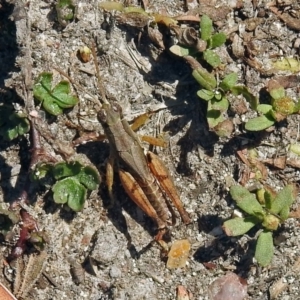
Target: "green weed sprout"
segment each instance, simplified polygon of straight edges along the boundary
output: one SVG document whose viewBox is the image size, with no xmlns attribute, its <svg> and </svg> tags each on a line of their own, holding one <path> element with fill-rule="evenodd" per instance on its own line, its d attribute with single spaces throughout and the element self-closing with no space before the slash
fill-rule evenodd
<svg viewBox="0 0 300 300">
<path fill-rule="evenodd" d="M 291 98 L 286 96 L 284 88 L 275 80 L 270 80 L 267 87 L 271 98 L 271 104 L 260 104 L 257 106 L 257 110 L 261 115 L 248 121 L 245 125 L 245 129 L 251 131 L 258 131 L 266 129 L 273 125 L 276 122 L 282 121 L 284 119 L 289 115 L 299 112 L 300 108 L 300 99 L 296 102 L 291 99 Z"/>
<path fill-rule="evenodd" d="M 56 116 L 63 113 L 63 109 L 68 108 L 74 107 L 78 102 L 78 98 L 70 94 L 71 90 L 69 82 L 64 80 L 60 81 L 53 89 L 52 86 L 53 77 L 52 73 L 44 72 L 40 74 L 35 83 L 33 89 L 34 96 L 38 101 L 42 103 L 44 109 L 49 113 Z"/>
<path fill-rule="evenodd" d="M 63 26 L 67 26 L 69 22 L 70 22 L 74 19 L 75 15 L 75 8 L 76 8 L 72 0 L 58 0 L 56 7 L 57 15 L 59 23 Z"/>
<path fill-rule="evenodd" d="M 193 31 L 193 36 L 191 37 L 194 41 L 194 45 L 201 45 L 201 51 L 199 49 L 199 47 L 189 47 L 181 45 L 175 45 L 170 48 L 170 51 L 176 55 L 183 57 L 191 55 L 192 56 L 196 56 L 199 52 L 203 52 L 202 53 L 198 60 L 203 60 L 207 62 L 211 66 L 214 68 L 218 67 L 221 63 L 221 58 L 212 50 L 224 44 L 226 40 L 226 36 L 223 32 L 213 34 L 213 29 L 212 20 L 206 15 L 201 16 L 200 26 L 199 37 L 195 37 Z"/>
<path fill-rule="evenodd" d="M 209 73 L 205 68 L 200 67 L 192 71 L 193 76 L 202 87 L 197 93 L 200 98 L 208 103 L 206 116 L 208 122 L 209 128 L 214 129 L 221 123 L 225 121 L 224 112 L 226 112 L 229 106 L 229 103 L 227 99 L 226 94 L 235 84 L 237 80 L 237 76 L 234 72 L 228 75 L 218 84 L 213 74 Z M 217 134 L 221 132 L 223 128 L 219 126 L 217 131 L 216 130 Z M 226 136 L 226 129 L 224 132 Z"/>
<path fill-rule="evenodd" d="M 273 236 L 273 232 L 277 230 L 280 224 L 284 222 L 289 216 L 290 208 L 296 197 L 297 193 L 296 189 L 294 185 L 287 185 L 277 194 L 268 189 L 262 189 L 257 192 L 257 195 L 251 194 L 246 188 L 236 185 L 231 187 L 230 192 L 231 196 L 239 208 L 248 215 L 245 217 L 238 217 L 225 221 L 223 225 L 223 229 L 228 236 L 236 236 L 243 235 L 256 225 L 260 226 L 261 231 L 258 236 L 255 253 L 255 258 L 260 265 L 264 267 L 270 264 L 274 253 Z"/>
<path fill-rule="evenodd" d="M 0 134 L 4 139 L 8 140 L 12 140 L 28 132 L 29 132 L 30 126 L 30 125 L 29 121 L 24 113 L 20 112 L 16 112 L 12 106 L 3 105 L 1 106 L 0 107 Z"/>
<path fill-rule="evenodd" d="M 53 198 L 55 203 L 60 204 L 67 204 L 73 211 L 77 212 L 82 210 L 86 199 L 88 190 L 95 190 L 100 182 L 100 178 L 96 169 L 90 166 L 84 166 L 77 161 L 71 162 L 60 162 L 53 166 L 49 164 L 42 163 L 37 166 L 31 177 L 34 180 L 46 183 L 45 177 L 51 174 L 57 182 L 52 186 Z"/>
<path fill-rule="evenodd" d="M 5 209 L 1 206 L 0 207 L 0 234 L 4 236 L 9 232 L 11 231 L 14 225 L 18 223 L 19 219 L 15 212 Z"/>
</svg>

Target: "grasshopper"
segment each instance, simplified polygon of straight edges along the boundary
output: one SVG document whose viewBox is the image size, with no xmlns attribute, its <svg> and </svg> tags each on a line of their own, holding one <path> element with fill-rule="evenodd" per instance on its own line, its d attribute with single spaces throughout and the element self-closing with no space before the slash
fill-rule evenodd
<svg viewBox="0 0 300 300">
<path fill-rule="evenodd" d="M 106 97 L 106 93 L 101 79 L 96 56 L 95 46 L 92 46 L 92 52 L 94 59 L 101 99 L 101 107 L 98 112 L 97 117 L 103 128 L 110 147 L 110 155 L 107 163 L 106 172 L 106 181 L 110 198 L 114 202 L 113 187 L 114 168 L 118 172 L 121 182 L 127 194 L 145 214 L 152 218 L 157 225 L 159 230 L 155 240 L 161 240 L 169 223 L 170 213 L 172 216 L 173 225 L 175 222 L 175 215 L 171 205 L 167 202 L 166 195 L 170 198 L 177 209 L 184 223 L 187 224 L 191 222 L 189 215 L 184 208 L 174 184 L 168 171 L 160 159 L 153 153 L 149 151 L 145 155 L 144 150 L 138 137 L 123 116 L 121 106 L 115 101 L 108 101 Z"/>
</svg>

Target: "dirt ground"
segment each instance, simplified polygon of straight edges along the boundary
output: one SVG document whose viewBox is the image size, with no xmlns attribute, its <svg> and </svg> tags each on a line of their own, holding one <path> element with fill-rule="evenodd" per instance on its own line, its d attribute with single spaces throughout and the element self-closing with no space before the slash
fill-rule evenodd
<svg viewBox="0 0 300 300">
<path fill-rule="evenodd" d="M 192 223 L 186 226 L 178 218 L 176 226 L 170 228 L 171 242 L 187 238 L 192 246 L 185 268 L 169 269 L 158 245 L 149 246 L 156 232 L 156 226 L 126 195 L 117 178 L 114 184 L 117 201 L 111 209 L 105 184 L 105 166 L 109 153 L 108 141 L 86 143 L 78 147 L 72 159 L 80 159 L 97 167 L 102 178 L 100 188 L 90 194 L 82 211 L 77 213 L 54 203 L 48 190 L 35 186 L 30 187 L 28 209 L 48 238 L 45 255 L 34 262 L 29 282 L 19 279 L 29 289 L 24 299 L 176 299 L 176 289 L 181 284 L 193 295 L 186 299 L 208 299 L 208 291 L 213 281 L 229 272 L 234 272 L 247 281 L 247 299 L 276 299 L 293 300 L 300 299 L 299 255 L 300 251 L 300 227 L 297 219 L 288 219 L 274 235 L 275 253 L 271 266 L 265 268 L 259 267 L 253 258 L 255 249 L 254 232 L 239 238 L 226 237 L 221 227 L 224 221 L 231 217 L 234 207 L 228 191 L 231 184 L 240 182 L 246 167 L 237 155 L 237 151 L 255 147 L 261 160 L 291 156 L 287 146 L 298 141 L 300 115 L 294 114 L 266 131 L 254 133 L 245 131 L 243 124 L 256 115 L 242 98 L 229 96 L 230 106 L 228 117 L 234 123 L 234 130 L 230 137 L 220 138 L 208 128 L 206 117 L 206 104 L 197 97 L 198 84 L 191 75 L 190 66 L 182 59 L 153 45 L 145 30 L 117 22 L 108 39 L 103 27 L 104 15 L 97 1 L 76 1 L 76 19 L 65 26 L 58 22 L 55 1 L 0 1 L 0 103 L 12 102 L 20 109 L 32 110 L 32 83 L 42 71 L 53 72 L 57 81 L 63 78 L 53 67 L 63 70 L 82 88 L 75 87 L 81 104 L 59 117 L 45 117 L 41 129 L 55 137 L 54 143 L 72 142 L 78 131 L 65 125 L 69 121 L 89 131 L 104 133 L 96 117 L 96 109 L 88 94 L 97 95 L 97 82 L 93 60 L 83 63 L 78 56 L 78 49 L 96 40 L 100 72 L 107 92 L 118 100 L 128 121 L 149 110 L 158 110 L 137 133 L 155 136 L 162 134 L 168 143 L 165 149 L 144 144 L 146 149 L 151 148 L 162 159 L 172 175 Z M 203 1 L 149 0 L 148 10 L 173 16 L 184 15 L 200 16 L 206 13 L 213 19 L 215 30 L 227 33 L 227 43 L 216 50 L 224 63 L 224 73 L 238 73 L 238 83 L 245 86 L 263 102 L 266 84 L 272 77 L 289 75 L 293 73 L 272 70 L 270 60 L 285 57 L 299 57 L 299 23 L 300 7 L 297 1 L 267 1 Z M 1 139 L 0 148 L 1 191 L 0 201 L 4 209 L 19 196 L 23 189 L 31 157 L 30 137 L 28 133 L 22 138 L 8 142 Z M 267 176 L 261 182 L 279 190 L 288 183 L 299 183 L 299 170 L 291 165 L 281 169 L 266 164 Z M 1 263 L 0 281 L 6 286 L 15 289 L 14 267 Z M 0 244 L 1 261 L 8 257 L 14 243 L 13 239 Z M 247 58 L 237 57 L 234 41 L 236 34 L 242 41 L 242 48 L 249 51 Z M 64 159 L 44 137 L 41 142 L 46 151 L 58 160 Z M 291 85 L 286 92 L 296 99 L 300 96 L 297 84 Z M 138 68 L 129 54 L 129 47 L 142 63 L 142 67 Z M 184 22 L 198 29 L 200 22 Z M 300 201 L 298 196 L 292 208 L 297 209 Z M 25 266 L 30 258 L 24 254 Z M 18 229 L 17 225 L 13 232 L 16 239 Z M 295 72 L 294 80 L 300 81 Z M 279 285 L 284 287 L 278 294 Z M 134 6 L 142 4 L 131 1 Z"/>
</svg>

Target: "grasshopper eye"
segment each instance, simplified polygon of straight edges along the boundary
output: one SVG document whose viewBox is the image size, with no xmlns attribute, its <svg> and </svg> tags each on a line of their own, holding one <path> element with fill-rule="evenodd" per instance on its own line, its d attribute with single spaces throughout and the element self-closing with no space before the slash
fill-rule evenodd
<svg viewBox="0 0 300 300">
<path fill-rule="evenodd" d="M 114 112 L 116 112 L 120 114 L 122 117 L 122 109 L 120 105 L 116 102 L 115 101 L 112 105 L 112 110 L 113 108 Z"/>
</svg>

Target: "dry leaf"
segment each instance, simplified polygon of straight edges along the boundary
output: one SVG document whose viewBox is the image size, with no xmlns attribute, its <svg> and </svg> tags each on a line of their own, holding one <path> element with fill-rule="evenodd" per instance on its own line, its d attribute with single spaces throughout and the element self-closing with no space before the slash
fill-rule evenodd
<svg viewBox="0 0 300 300">
<path fill-rule="evenodd" d="M 180 285 L 177 288 L 176 300 L 191 300 L 192 298 L 190 294 L 184 286 Z"/>
<path fill-rule="evenodd" d="M 273 159 L 268 159 L 262 160 L 262 162 L 274 167 L 275 167 L 282 170 L 285 169 L 287 160 L 286 156 L 280 156 L 282 157 L 277 157 Z"/>
<path fill-rule="evenodd" d="M 171 269 L 184 267 L 188 258 L 190 249 L 191 248 L 190 244 L 188 240 L 176 240 L 172 245 L 170 250 L 168 254 L 167 268 Z"/>
</svg>

